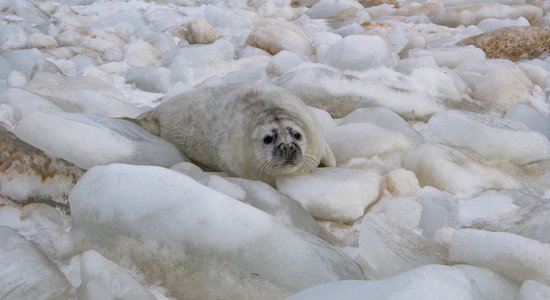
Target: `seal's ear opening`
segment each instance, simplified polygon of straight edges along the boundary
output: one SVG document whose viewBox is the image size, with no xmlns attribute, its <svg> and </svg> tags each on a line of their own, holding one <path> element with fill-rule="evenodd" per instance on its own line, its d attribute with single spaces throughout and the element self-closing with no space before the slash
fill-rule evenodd
<svg viewBox="0 0 550 300">
<path fill-rule="evenodd" d="M 336 162 L 335 157 L 329 145 L 325 142 L 323 145 L 323 149 L 321 157 L 320 165 L 326 167 L 334 167 L 336 166 Z"/>
</svg>

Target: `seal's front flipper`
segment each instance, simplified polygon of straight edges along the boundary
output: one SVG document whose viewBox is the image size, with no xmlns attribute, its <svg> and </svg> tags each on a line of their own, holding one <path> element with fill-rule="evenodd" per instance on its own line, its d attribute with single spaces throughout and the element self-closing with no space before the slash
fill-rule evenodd
<svg viewBox="0 0 550 300">
<path fill-rule="evenodd" d="M 335 167 L 336 165 L 336 160 L 334 154 L 331 149 L 329 145 L 325 142 L 323 146 L 323 150 L 322 152 L 320 164 L 323 166 L 328 167 Z"/>
</svg>

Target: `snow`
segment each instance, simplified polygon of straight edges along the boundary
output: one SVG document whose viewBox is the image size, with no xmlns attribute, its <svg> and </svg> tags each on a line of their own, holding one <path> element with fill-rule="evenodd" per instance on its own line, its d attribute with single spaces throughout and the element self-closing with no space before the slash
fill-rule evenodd
<svg viewBox="0 0 550 300">
<path fill-rule="evenodd" d="M 461 43 L 464 39 L 500 28 L 518 26 L 547 27 L 550 23 L 550 2 L 537 0 L 444 0 L 440 1 L 350 0 L 206 0 L 120 1 L 60 0 L 44 1 L 0 0 L 0 266 L 0 299 L 56 298 L 61 299 L 302 299 L 550 299 L 550 58 L 548 54 L 548 30 L 536 31 L 534 36 L 503 36 L 487 51 Z M 172 145 L 122 118 L 134 118 L 168 98 L 205 86 L 250 84 L 270 82 L 288 89 L 308 105 L 336 159 L 337 167 L 322 167 L 306 174 L 277 178 L 275 185 L 239 178 L 219 170 L 208 170 L 190 161 Z M 535 58 L 488 59 L 491 55 L 525 51 L 520 46 L 536 44 L 547 51 Z"/>
</svg>

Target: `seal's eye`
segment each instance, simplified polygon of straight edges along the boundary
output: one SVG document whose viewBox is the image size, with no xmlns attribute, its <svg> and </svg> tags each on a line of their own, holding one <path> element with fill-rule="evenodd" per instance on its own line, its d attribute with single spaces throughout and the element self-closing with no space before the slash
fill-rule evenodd
<svg viewBox="0 0 550 300">
<path fill-rule="evenodd" d="M 274 139 L 274 137 L 269 135 L 266 135 L 263 139 L 263 143 L 267 145 L 268 144 L 272 143 Z"/>
<path fill-rule="evenodd" d="M 293 134 L 293 135 L 296 140 L 300 140 L 302 139 L 302 135 L 299 133 L 297 132 Z"/>
</svg>

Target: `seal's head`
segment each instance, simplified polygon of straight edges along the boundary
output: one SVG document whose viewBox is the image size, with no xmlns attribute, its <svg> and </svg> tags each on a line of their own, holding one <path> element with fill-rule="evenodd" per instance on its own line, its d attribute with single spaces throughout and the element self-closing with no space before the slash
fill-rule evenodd
<svg viewBox="0 0 550 300">
<path fill-rule="evenodd" d="M 304 173 L 316 168 L 320 161 L 320 157 L 310 149 L 309 145 L 307 128 L 288 112 L 277 108 L 266 112 L 264 122 L 261 126 L 256 127 L 255 133 L 252 136 L 254 140 L 257 163 L 260 173 L 270 176 L 274 176 L 297 173 Z"/>
</svg>

